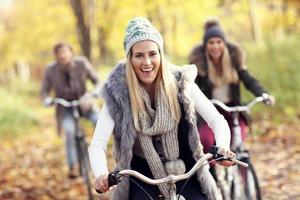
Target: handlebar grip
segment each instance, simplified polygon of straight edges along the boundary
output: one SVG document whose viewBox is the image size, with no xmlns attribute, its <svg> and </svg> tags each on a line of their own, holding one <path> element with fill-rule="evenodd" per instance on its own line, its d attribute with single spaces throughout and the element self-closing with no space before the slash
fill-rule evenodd
<svg viewBox="0 0 300 200">
<path fill-rule="evenodd" d="M 115 171 L 108 174 L 108 187 L 110 188 L 112 186 L 117 185 L 120 180 L 120 177 L 118 175 L 119 171 Z M 103 192 L 99 190 L 95 189 L 96 192 L 100 194 L 104 193 Z"/>
<path fill-rule="evenodd" d="M 118 183 L 120 179 L 119 175 L 118 177 L 119 171 L 115 171 L 110 173 L 109 172 L 108 179 L 108 186 L 110 187 L 118 184 Z"/>
<path fill-rule="evenodd" d="M 239 165 L 240 165 L 247 168 L 249 165 L 247 163 L 234 159 L 229 159 L 232 161 Z"/>
</svg>

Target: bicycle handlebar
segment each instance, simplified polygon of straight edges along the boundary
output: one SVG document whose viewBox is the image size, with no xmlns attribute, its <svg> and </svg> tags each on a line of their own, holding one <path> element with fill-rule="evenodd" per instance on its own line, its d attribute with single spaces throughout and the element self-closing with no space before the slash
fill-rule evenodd
<svg viewBox="0 0 300 200">
<path fill-rule="evenodd" d="M 65 107 L 71 107 L 78 106 L 80 104 L 79 100 L 76 100 L 68 101 L 62 98 L 54 98 L 53 101 L 55 104 L 59 104 Z"/>
<path fill-rule="evenodd" d="M 151 179 L 145 176 L 134 170 L 123 170 L 117 173 L 120 175 L 128 175 L 133 176 L 139 179 L 148 184 L 155 185 L 168 182 L 176 182 L 182 180 L 187 179 L 193 175 L 196 171 L 197 170 L 202 167 L 209 162 L 206 161 L 214 156 L 210 153 L 207 153 L 198 160 L 191 170 L 184 174 L 178 175 L 170 175 L 164 178 L 158 179 Z"/>
<path fill-rule="evenodd" d="M 256 103 L 263 102 L 264 100 L 264 98 L 260 96 L 258 97 L 257 97 L 246 105 L 240 106 L 236 106 L 230 107 L 226 105 L 222 102 L 218 100 L 214 99 L 211 99 L 211 102 L 215 105 L 217 105 L 223 109 L 228 112 L 238 112 L 249 111 L 251 107 L 253 107 Z"/>
<path fill-rule="evenodd" d="M 248 164 L 244 162 L 235 159 L 231 159 L 225 156 L 218 153 L 218 147 L 213 147 L 212 152 L 213 153 L 207 153 L 198 160 L 192 168 L 187 173 L 178 175 L 170 175 L 164 178 L 158 179 L 153 179 L 149 178 L 138 172 L 134 170 L 124 170 L 111 172 L 108 176 L 108 183 L 109 187 L 114 186 L 112 185 L 117 185 L 120 180 L 122 176 L 131 176 L 135 177 L 148 184 L 153 185 L 157 185 L 163 183 L 173 183 L 190 178 L 197 170 L 201 168 L 207 164 L 209 164 L 208 160 L 212 158 L 214 160 L 212 161 L 225 160 L 229 160 L 235 162 L 235 163 L 248 168 Z M 95 190 L 99 193 L 103 193 L 101 191 Z"/>
<path fill-rule="evenodd" d="M 65 107 L 74 107 L 79 106 L 81 102 L 85 100 L 87 98 L 93 98 L 91 97 L 96 98 L 97 96 L 93 93 L 86 93 L 86 94 L 77 100 L 75 100 L 69 101 L 62 98 L 53 98 L 53 103 L 55 104 L 59 104 Z"/>
</svg>

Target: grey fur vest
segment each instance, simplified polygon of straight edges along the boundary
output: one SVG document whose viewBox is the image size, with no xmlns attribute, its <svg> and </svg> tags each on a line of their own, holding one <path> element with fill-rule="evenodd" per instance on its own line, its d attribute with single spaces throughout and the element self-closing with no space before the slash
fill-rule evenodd
<svg viewBox="0 0 300 200">
<path fill-rule="evenodd" d="M 115 122 L 114 135 L 114 156 L 116 160 L 116 170 L 130 169 L 130 165 L 133 155 L 133 148 L 137 134 L 133 124 L 129 95 L 129 93 L 126 81 L 125 68 L 125 63 L 121 62 L 113 70 L 103 88 L 103 96 L 111 116 Z M 171 66 L 174 68 L 173 73 L 178 82 L 179 92 L 179 100 L 183 107 L 186 114 L 186 120 L 188 123 L 189 129 L 188 138 L 190 150 L 193 152 L 193 156 L 197 161 L 203 154 L 203 149 L 200 143 L 199 136 L 196 124 L 196 115 L 193 103 L 189 96 L 188 87 L 189 83 L 193 82 L 197 73 L 195 65 L 184 67 L 179 67 Z M 217 190 L 216 185 L 208 169 L 210 167 L 207 165 L 197 172 L 197 177 L 203 192 L 207 197 L 207 199 L 216 199 L 216 192 Z M 112 192 L 111 199 L 114 200 L 129 200 L 129 183 L 128 179 L 123 179 L 121 183 L 119 183 L 117 188 Z"/>
</svg>

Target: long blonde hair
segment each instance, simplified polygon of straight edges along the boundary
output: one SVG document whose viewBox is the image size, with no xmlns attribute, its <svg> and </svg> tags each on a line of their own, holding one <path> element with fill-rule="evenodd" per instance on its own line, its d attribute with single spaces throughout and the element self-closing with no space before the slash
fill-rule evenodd
<svg viewBox="0 0 300 200">
<path fill-rule="evenodd" d="M 210 58 L 208 54 L 208 52 L 206 52 L 206 57 L 208 65 L 208 74 L 209 78 L 215 87 L 218 87 L 224 85 L 224 84 L 237 83 L 239 80 L 237 72 L 231 63 L 231 59 L 228 50 L 228 49 L 225 45 L 224 50 L 224 52 L 223 52 L 221 64 L 222 70 L 222 75 L 220 76 L 218 75 L 215 67 Z"/>
<path fill-rule="evenodd" d="M 160 85 L 165 92 L 168 99 L 169 108 L 171 109 L 172 117 L 179 123 L 181 116 L 181 112 L 177 96 L 178 92 L 177 84 L 175 78 L 170 71 L 166 60 L 160 50 L 159 51 L 161 58 L 161 65 L 156 78 L 156 85 L 157 83 L 156 90 Z M 132 115 L 134 123 L 135 129 L 140 132 L 141 128 L 139 124 L 139 113 L 147 113 L 143 99 L 140 92 L 139 88 L 142 87 L 136 75 L 131 62 L 132 53 L 130 50 L 127 57 L 126 68 L 126 76 L 127 82 L 130 98 Z"/>
</svg>

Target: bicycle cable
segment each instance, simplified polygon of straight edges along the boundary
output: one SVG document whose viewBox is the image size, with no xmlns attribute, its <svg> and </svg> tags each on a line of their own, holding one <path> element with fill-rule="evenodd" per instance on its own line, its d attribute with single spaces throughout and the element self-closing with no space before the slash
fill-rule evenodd
<svg viewBox="0 0 300 200">
<path fill-rule="evenodd" d="M 192 176 L 187 179 L 186 180 L 181 188 L 179 193 L 178 194 L 177 200 L 180 200 L 181 193 L 182 193 L 186 185 Z M 201 166 L 200 168 L 204 167 L 206 165 L 210 164 L 210 163 L 218 161 L 223 159 L 227 157 L 223 156 L 222 157 L 214 159 L 210 161 L 209 161 Z"/>
<path fill-rule="evenodd" d="M 120 177 L 124 177 L 127 178 L 139 187 L 151 200 L 154 200 L 151 196 L 143 187 L 144 186 L 142 186 L 133 179 L 128 176 L 124 175 L 120 175 Z"/>
</svg>

